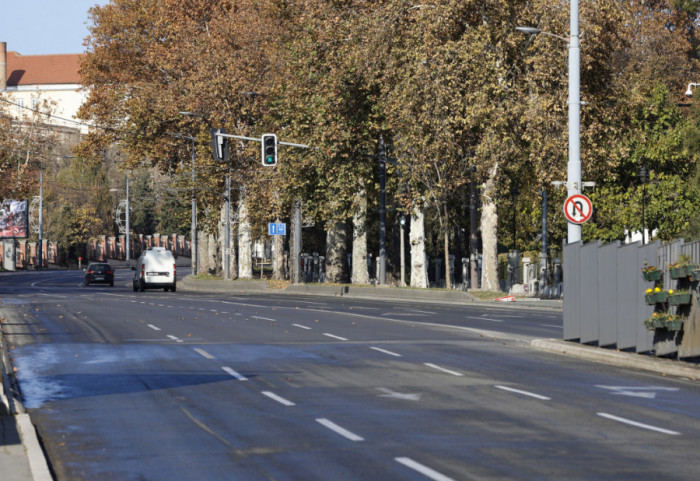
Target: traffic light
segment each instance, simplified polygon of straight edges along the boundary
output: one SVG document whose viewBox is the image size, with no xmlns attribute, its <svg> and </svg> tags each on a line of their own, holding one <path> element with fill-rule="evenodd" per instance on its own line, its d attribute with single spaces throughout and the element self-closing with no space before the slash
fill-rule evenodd
<svg viewBox="0 0 700 481">
<path fill-rule="evenodd" d="M 261 139 L 262 147 L 262 162 L 263 166 L 269 167 L 277 165 L 277 139 L 275 134 L 263 134 Z"/>
<path fill-rule="evenodd" d="M 226 132 L 224 128 L 215 129 L 210 127 L 211 143 L 213 155 L 214 160 L 218 162 L 227 161 L 229 157 L 228 139 L 216 134 L 225 134 Z"/>
</svg>

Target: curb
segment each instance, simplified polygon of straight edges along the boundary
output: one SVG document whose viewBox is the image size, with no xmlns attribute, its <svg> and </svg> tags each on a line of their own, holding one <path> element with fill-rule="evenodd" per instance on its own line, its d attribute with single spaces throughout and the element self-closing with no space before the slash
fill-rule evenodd
<svg viewBox="0 0 700 481">
<path fill-rule="evenodd" d="M 230 281 L 207 279 L 195 279 L 189 275 L 178 281 L 178 289 L 193 291 L 215 292 L 238 293 L 260 293 L 269 292 L 270 290 L 266 281 L 258 280 L 228 280 Z"/>
<path fill-rule="evenodd" d="M 20 435 L 33 481 L 54 481 L 52 476 L 43 450 L 39 442 L 35 427 L 31 421 L 30 416 L 18 400 L 7 396 L 12 396 L 12 391 L 6 391 L 5 387 L 10 387 L 11 383 L 9 378 L 12 367 L 9 360 L 9 355 L 6 347 L 7 345 L 3 332 L 0 329 L 0 378 L 0 399 L 7 409 L 7 413 L 15 419 L 17 429 Z"/>
<path fill-rule="evenodd" d="M 29 414 L 16 414 L 17 425 L 23 442 L 25 447 L 30 468 L 34 481 L 53 481 L 47 462 L 42 449 L 39 443 L 35 428 L 31 421 Z"/>
<path fill-rule="evenodd" d="M 685 363 L 679 364 L 683 361 L 649 357 L 640 354 L 584 345 L 555 339 L 536 339 L 531 342 L 531 347 L 538 350 L 617 366 L 644 370 L 657 373 L 676 376 L 696 380 L 700 379 L 700 366 Z"/>
<path fill-rule="evenodd" d="M 283 289 L 270 288 L 265 280 L 237 280 L 195 279 L 191 276 L 187 276 L 178 282 L 178 289 L 185 291 L 222 293 L 233 294 L 263 294 L 300 295 L 357 299 L 422 302 L 433 303 L 446 303 L 458 305 L 480 305 L 484 307 L 512 309 L 540 309 L 562 311 L 563 305 L 561 301 L 555 300 L 521 299 L 514 302 L 481 301 L 465 291 L 456 290 L 418 289 L 388 287 L 358 286 L 345 284 L 339 285 L 304 284 L 292 284 Z"/>
</svg>

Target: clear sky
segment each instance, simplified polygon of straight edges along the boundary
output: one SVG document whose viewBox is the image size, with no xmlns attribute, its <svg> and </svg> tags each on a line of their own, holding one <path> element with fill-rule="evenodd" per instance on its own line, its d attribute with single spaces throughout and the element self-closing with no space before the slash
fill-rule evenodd
<svg viewBox="0 0 700 481">
<path fill-rule="evenodd" d="M 83 40 L 88 34 L 88 9 L 96 4 L 103 5 L 110 2 L 106 0 L 0 0 L 0 41 L 6 42 L 8 51 L 15 51 L 23 55 L 32 55 L 74 53 L 81 53 L 85 51 Z"/>
</svg>

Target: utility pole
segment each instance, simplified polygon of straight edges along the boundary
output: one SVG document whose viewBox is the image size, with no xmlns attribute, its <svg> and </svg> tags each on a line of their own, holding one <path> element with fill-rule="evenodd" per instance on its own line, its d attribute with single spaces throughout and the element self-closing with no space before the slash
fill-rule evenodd
<svg viewBox="0 0 700 481">
<path fill-rule="evenodd" d="M 125 260 L 127 265 L 131 264 L 130 263 L 130 220 L 129 213 L 130 209 L 129 202 L 129 176 L 127 171 L 126 182 L 126 220 L 125 243 Z"/>
<path fill-rule="evenodd" d="M 224 236 L 224 280 L 230 280 L 230 201 L 231 187 L 230 170 L 226 175 L 226 189 L 225 208 L 226 226 Z"/>
<path fill-rule="evenodd" d="M 39 221 L 38 244 L 37 250 L 38 258 L 38 266 L 39 270 L 43 269 L 43 160 L 41 161 L 40 180 L 39 207 Z"/>
</svg>

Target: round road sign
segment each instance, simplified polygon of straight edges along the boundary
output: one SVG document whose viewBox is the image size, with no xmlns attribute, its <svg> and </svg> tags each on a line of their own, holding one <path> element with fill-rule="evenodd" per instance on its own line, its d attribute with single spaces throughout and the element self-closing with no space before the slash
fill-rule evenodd
<svg viewBox="0 0 700 481">
<path fill-rule="evenodd" d="M 587 196 L 580 194 L 574 194 L 566 199 L 563 209 L 565 215 L 568 221 L 575 224 L 582 224 L 589 220 L 593 212 L 591 200 Z"/>
</svg>

